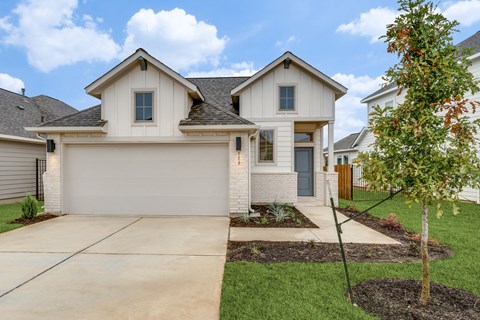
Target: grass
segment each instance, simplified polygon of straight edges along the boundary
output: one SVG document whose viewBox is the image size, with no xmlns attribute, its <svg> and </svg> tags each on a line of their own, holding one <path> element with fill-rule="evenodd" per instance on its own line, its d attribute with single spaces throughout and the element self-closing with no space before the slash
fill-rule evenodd
<svg viewBox="0 0 480 320">
<path fill-rule="evenodd" d="M 221 304 L 221 319 L 376 319 L 361 310 L 347 303 L 345 297 L 346 284 L 341 263 L 286 263 L 270 264 L 248 263 L 226 263 Z M 442 219 L 436 219 L 434 207 L 430 208 L 430 237 L 448 245 L 455 253 L 453 257 L 444 260 L 431 262 L 431 281 L 464 289 L 480 296 L 480 277 L 476 276 L 480 268 L 480 238 L 477 233 L 480 228 L 480 205 L 460 203 L 461 213 L 455 217 L 446 206 Z M 348 263 L 353 284 L 373 278 L 398 278 L 421 279 L 421 263 Z M 395 212 L 400 220 L 407 228 L 417 232 L 421 231 L 421 215 L 420 206 L 415 204 L 410 209 L 404 202 L 403 197 L 398 196 L 372 210 L 371 214 L 384 218 L 391 212 Z M 360 211 L 376 203 L 375 201 L 362 201 L 355 204 Z M 340 206 L 345 207 L 349 202 L 340 200 Z"/>
<path fill-rule="evenodd" d="M 6 232 L 24 226 L 21 224 L 10 224 L 10 222 L 16 219 L 21 217 L 22 213 L 21 207 L 20 203 L 15 203 L 11 204 L 4 204 L 0 205 L 0 233 Z M 39 206 L 41 206 L 44 204 L 40 201 Z"/>
</svg>

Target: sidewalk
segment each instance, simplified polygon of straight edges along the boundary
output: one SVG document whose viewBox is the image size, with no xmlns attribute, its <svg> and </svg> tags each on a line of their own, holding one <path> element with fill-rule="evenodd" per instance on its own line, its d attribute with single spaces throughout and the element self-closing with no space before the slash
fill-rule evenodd
<svg viewBox="0 0 480 320">
<path fill-rule="evenodd" d="M 338 243 L 338 237 L 336 231 L 332 210 L 330 207 L 320 206 L 308 206 L 301 204 L 295 207 L 320 228 L 245 228 L 234 227 L 230 228 L 230 233 L 229 240 L 234 241 L 312 241 L 330 243 Z M 344 243 L 386 244 L 400 244 L 399 242 L 355 221 L 351 221 L 342 226 L 342 238 Z M 341 222 L 348 218 L 337 211 L 338 219 Z"/>
</svg>

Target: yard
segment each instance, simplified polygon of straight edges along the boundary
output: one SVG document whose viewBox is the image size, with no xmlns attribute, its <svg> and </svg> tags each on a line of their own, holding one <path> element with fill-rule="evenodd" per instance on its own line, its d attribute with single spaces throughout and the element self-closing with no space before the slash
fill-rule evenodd
<svg viewBox="0 0 480 320">
<path fill-rule="evenodd" d="M 22 212 L 21 208 L 20 203 L 15 203 L 11 204 L 4 204 L 0 205 L 0 233 L 6 232 L 24 226 L 21 224 L 11 224 L 10 222 L 21 217 L 22 216 Z M 39 207 L 43 206 L 43 202 L 39 202 Z"/>
<path fill-rule="evenodd" d="M 341 263 L 274 263 L 270 264 L 248 263 L 226 263 L 221 308 L 221 319 L 373 319 L 375 318 L 346 302 L 345 297 L 346 284 Z M 454 217 L 446 207 L 442 219 L 435 218 L 435 208 L 431 206 L 430 237 L 448 245 L 454 252 L 454 256 L 445 260 L 431 261 L 431 278 L 433 282 L 465 289 L 480 297 L 480 279 L 477 275 L 480 268 L 480 238 L 477 233 L 480 228 L 480 205 L 460 203 L 461 213 Z M 349 263 L 350 273 L 353 284 L 377 277 L 420 279 L 421 273 L 421 263 Z M 403 197 L 397 196 L 372 210 L 371 214 L 384 218 L 391 212 L 395 212 L 405 227 L 416 232 L 421 232 L 421 223 L 420 206 L 415 204 L 410 209 L 404 202 Z M 376 203 L 374 200 L 355 203 L 360 211 Z M 340 207 L 344 207 L 351 202 L 340 200 Z"/>
</svg>

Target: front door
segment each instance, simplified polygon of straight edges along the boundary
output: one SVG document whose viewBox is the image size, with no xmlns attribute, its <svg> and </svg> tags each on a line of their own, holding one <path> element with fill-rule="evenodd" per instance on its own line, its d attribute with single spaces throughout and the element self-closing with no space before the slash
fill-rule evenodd
<svg viewBox="0 0 480 320">
<path fill-rule="evenodd" d="M 297 192 L 298 196 L 314 196 L 313 185 L 313 148 L 305 147 L 299 147 L 295 149 L 295 170 L 298 174 L 297 179 Z"/>
</svg>

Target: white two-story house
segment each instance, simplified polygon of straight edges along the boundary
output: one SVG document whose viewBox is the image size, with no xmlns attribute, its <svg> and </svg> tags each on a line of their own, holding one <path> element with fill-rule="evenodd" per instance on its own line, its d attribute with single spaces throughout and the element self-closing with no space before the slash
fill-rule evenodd
<svg viewBox="0 0 480 320">
<path fill-rule="evenodd" d="M 391 83 L 366 97 L 360 102 L 367 104 L 368 115 L 374 106 L 378 105 L 382 107 L 390 106 L 394 107 L 405 101 L 406 90 L 399 94 L 399 91 L 395 83 Z M 475 79 L 480 80 L 480 31 L 456 45 L 461 49 L 466 48 L 472 49 L 471 54 L 468 58 L 472 63 L 468 70 L 474 75 Z M 372 133 L 364 129 L 360 134 L 357 143 L 359 152 L 369 151 L 375 139 Z M 460 194 L 460 199 L 480 203 L 480 190 L 469 187 L 466 187 Z M 480 101 L 480 92 L 478 92 L 474 95 L 470 94 L 464 97 L 467 98 Z M 477 109 L 477 112 L 467 115 L 472 120 L 480 118 L 480 113 Z M 476 137 L 480 140 L 480 132 Z M 480 145 L 477 145 L 479 152 L 480 154 Z"/>
<path fill-rule="evenodd" d="M 332 151 L 336 101 L 346 93 L 346 88 L 288 51 L 251 77 L 201 78 L 184 78 L 142 49 L 139 50 L 85 88 L 87 93 L 101 100 L 101 104 L 76 114 L 28 130 L 47 135 L 47 170 L 45 174 L 45 210 L 52 213 L 83 214 L 174 215 L 226 215 L 248 212 L 252 203 L 283 202 L 296 204 L 303 197 L 324 203 L 328 202 L 327 183 L 330 183 L 336 200 L 337 176 L 333 169 L 333 162 L 324 173 L 322 151 L 325 130 Z"/>
</svg>

